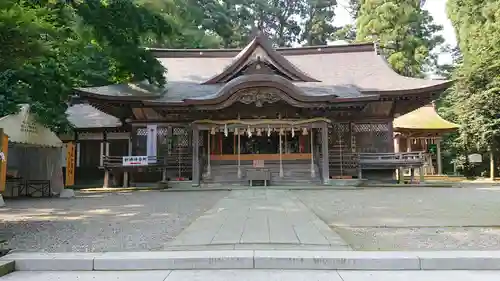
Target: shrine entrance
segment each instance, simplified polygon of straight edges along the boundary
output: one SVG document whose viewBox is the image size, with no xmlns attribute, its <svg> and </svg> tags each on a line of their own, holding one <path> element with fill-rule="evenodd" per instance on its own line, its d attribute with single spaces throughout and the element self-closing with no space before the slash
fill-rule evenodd
<svg viewBox="0 0 500 281">
<path fill-rule="evenodd" d="M 322 148 L 320 140 L 324 134 L 319 134 L 324 127 L 326 131 L 329 120 L 321 118 L 302 120 L 287 120 L 283 119 L 263 120 L 231 120 L 223 121 L 203 120 L 194 122 L 194 135 L 198 134 L 203 139 L 199 156 L 192 156 L 200 161 L 200 178 L 206 180 L 221 181 L 216 177 L 220 176 L 226 179 L 233 177 L 234 181 L 245 181 L 245 171 L 259 163 L 259 168 L 270 169 L 280 179 L 297 177 L 298 171 L 302 172 L 301 177 L 309 179 L 318 177 L 322 168 L 320 161 Z"/>
</svg>

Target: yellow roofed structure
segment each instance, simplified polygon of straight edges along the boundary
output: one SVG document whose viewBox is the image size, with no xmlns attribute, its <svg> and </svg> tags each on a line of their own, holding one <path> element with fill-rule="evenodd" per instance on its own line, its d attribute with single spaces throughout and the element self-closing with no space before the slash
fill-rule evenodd
<svg viewBox="0 0 500 281">
<path fill-rule="evenodd" d="M 458 129 L 459 125 L 448 121 L 442 118 L 436 111 L 434 104 L 429 104 L 399 117 L 395 118 L 393 122 L 393 126 L 394 132 L 399 133 L 412 134 L 410 135 L 420 134 L 439 135 L 445 133 L 454 131 Z"/>
</svg>

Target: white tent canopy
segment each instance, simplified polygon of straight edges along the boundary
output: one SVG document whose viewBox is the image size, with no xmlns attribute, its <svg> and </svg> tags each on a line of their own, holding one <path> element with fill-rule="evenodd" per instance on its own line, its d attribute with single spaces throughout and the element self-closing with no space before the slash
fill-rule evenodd
<svg viewBox="0 0 500 281">
<path fill-rule="evenodd" d="M 30 113 L 30 106 L 26 104 L 21 106 L 21 109 L 19 113 L 10 115 L 0 118 L 0 128 L 4 128 L 4 133 L 9 136 L 9 142 L 24 144 L 35 146 L 52 147 L 62 147 L 62 142 L 54 132 L 40 124 L 36 122 L 34 117 Z"/>
</svg>

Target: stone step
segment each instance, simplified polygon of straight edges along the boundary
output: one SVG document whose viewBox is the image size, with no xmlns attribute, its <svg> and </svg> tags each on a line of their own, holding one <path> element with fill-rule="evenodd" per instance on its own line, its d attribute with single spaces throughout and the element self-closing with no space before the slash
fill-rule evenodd
<svg viewBox="0 0 500 281">
<path fill-rule="evenodd" d="M 15 271 L 126 271 L 149 270 L 214 269 L 276 269 L 283 270 L 287 269 L 304 270 L 391 270 L 500 270 L 500 251 L 442 251 L 396 252 L 364 251 L 298 250 L 230 250 L 208 251 L 201 250 L 197 251 L 120 252 L 86 253 L 13 253 L 0 258 L 5 261 L 14 261 Z"/>
</svg>

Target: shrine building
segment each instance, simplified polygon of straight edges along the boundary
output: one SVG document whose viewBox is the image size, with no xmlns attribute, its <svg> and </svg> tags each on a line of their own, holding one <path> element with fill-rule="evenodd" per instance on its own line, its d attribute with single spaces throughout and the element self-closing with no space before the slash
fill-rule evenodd
<svg viewBox="0 0 500 281">
<path fill-rule="evenodd" d="M 76 123 L 87 122 L 78 116 L 87 116 L 89 123 L 98 121 L 104 124 L 79 125 L 73 140 L 79 145 L 93 140 L 84 153 L 79 147 L 77 176 L 87 174 L 81 164 L 82 158 L 94 157 L 95 169 L 102 168 L 105 172 L 105 186 L 109 185 L 110 173 L 115 175 L 118 184 L 128 185 L 129 181 L 191 180 L 193 187 L 211 183 L 245 183 L 249 171 L 257 167 L 269 171 L 272 184 L 280 185 L 290 183 L 327 184 L 334 178 L 360 178 L 375 179 L 392 178 L 395 169 L 412 159 L 422 164 L 423 158 L 414 153 L 403 160 L 396 153 L 406 148 L 395 147 L 393 122 L 395 117 L 403 115 L 430 103 L 451 85 L 451 81 L 410 78 L 402 76 L 393 71 L 379 51 L 376 44 L 369 43 L 333 46 L 319 46 L 288 48 L 273 48 L 264 35 L 258 34 L 244 49 L 152 49 L 153 53 L 166 69 L 167 85 L 161 89 L 144 82 L 75 89 L 80 103 L 72 107 L 70 117 Z M 149 129 L 156 135 L 154 155 L 158 170 L 121 170 L 119 157 L 131 155 L 142 156 L 151 154 L 148 144 Z M 92 150 L 100 152 L 94 156 L 85 155 Z"/>
</svg>

